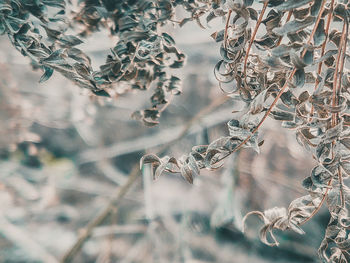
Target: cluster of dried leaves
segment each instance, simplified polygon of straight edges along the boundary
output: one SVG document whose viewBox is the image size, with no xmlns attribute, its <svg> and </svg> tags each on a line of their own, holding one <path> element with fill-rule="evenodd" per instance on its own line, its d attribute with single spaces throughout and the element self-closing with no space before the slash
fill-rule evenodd
<svg viewBox="0 0 350 263">
<path fill-rule="evenodd" d="M 176 48 L 174 39 L 162 27 L 168 24 L 173 24 L 172 20 L 176 6 L 181 5 L 194 16 L 198 7 L 197 3 L 179 0 L 175 1 L 164 0 L 160 1 L 151 1 L 147 0 L 137 1 L 131 0 L 127 1 L 97 0 L 75 1 L 51 0 L 26 1 L 18 0 L 5 0 L 0 2 L 0 35 L 7 34 L 14 47 L 24 55 L 29 57 L 34 68 L 41 68 L 44 72 L 40 80 L 42 82 L 48 80 L 55 70 L 82 87 L 90 90 L 98 96 L 109 96 L 137 89 L 146 90 L 152 86 L 154 92 L 151 98 L 152 107 L 143 111 L 136 112 L 134 117 L 143 120 L 146 125 L 151 126 L 158 124 L 157 120 L 173 95 L 181 93 L 180 79 L 172 74 L 170 70 L 182 67 L 185 61 L 185 55 Z M 105 63 L 97 70 L 92 68 L 91 60 L 85 51 L 76 47 L 83 43 L 84 38 L 102 28 L 108 29 L 111 36 L 116 36 L 118 42 L 111 49 Z"/>
<path fill-rule="evenodd" d="M 230 86 L 230 96 L 245 104 L 244 108 L 238 112 L 237 117 L 228 123 L 229 135 L 218 139 L 209 145 L 194 146 L 190 153 L 178 159 L 171 157 L 160 158 L 154 155 L 144 156 L 140 164 L 151 163 L 154 170 L 155 179 L 164 172 L 180 173 L 191 184 L 202 168 L 215 169 L 222 165 L 222 160 L 242 147 L 252 148 L 259 153 L 258 130 L 268 116 L 281 122 L 282 127 L 295 130 L 297 142 L 310 152 L 318 164 L 302 183 L 308 194 L 293 201 L 288 208 L 274 208 L 263 212 L 253 211 L 242 220 L 253 214 L 260 216 L 264 224 L 260 232 L 261 241 L 271 246 L 279 245 L 273 233 L 274 229 L 286 230 L 290 229 L 302 234 L 301 226 L 313 217 L 325 202 L 330 214 L 330 220 L 325 232 L 325 237 L 319 249 L 320 258 L 328 262 L 350 262 L 350 190 L 346 183 L 350 170 L 350 109 L 350 81 L 348 43 L 349 32 L 350 4 L 347 0 L 271 0 L 262 1 L 259 15 L 252 7 L 253 1 L 237 1 L 233 0 L 223 3 L 208 13 L 207 22 L 218 16 L 224 16 L 227 22 L 225 28 L 211 36 L 221 44 L 220 53 L 222 58 L 215 67 L 214 73 L 223 90 Z"/>
<path fill-rule="evenodd" d="M 219 16 L 226 19 L 225 27 L 211 36 L 221 44 L 220 53 L 222 57 L 215 67 L 214 73 L 223 90 L 229 87 L 231 97 L 245 104 L 244 108 L 228 123 L 229 135 L 218 139 L 209 145 L 194 146 L 191 153 L 179 159 L 146 155 L 140 163 L 152 163 L 155 177 L 160 176 L 164 171 L 179 173 L 191 184 L 202 168 L 215 169 L 221 167 L 225 158 L 242 147 L 252 148 L 259 153 L 258 130 L 268 116 L 281 122 L 283 127 L 295 130 L 297 141 L 310 152 L 318 164 L 302 183 L 309 194 L 293 201 L 288 209 L 274 208 L 263 213 L 254 211 L 246 215 L 257 214 L 263 219 L 264 226 L 261 230 L 261 239 L 265 244 L 278 245 L 273 233 L 274 229 L 291 229 L 302 234 L 300 226 L 313 217 L 325 202 L 332 217 L 326 229 L 326 234 L 319 251 L 324 260 L 334 262 L 350 262 L 349 214 L 350 190 L 345 183 L 350 171 L 350 131 L 349 92 L 350 82 L 348 45 L 350 4 L 347 0 L 266 0 L 254 5 L 261 5 L 260 14 L 252 7 L 254 0 L 191 1 L 173 0 L 150 1 L 144 0 L 135 1 L 89 0 L 67 3 L 63 0 L 5 0 L 0 2 L 0 34 L 7 34 L 13 45 L 25 56 L 29 57 L 34 68 L 40 68 L 45 71 L 40 81 L 48 80 L 55 70 L 84 88 L 88 88 L 97 95 L 109 96 L 120 87 L 127 84 L 126 90 L 154 88 L 154 93 L 151 98 L 152 108 L 136 113 L 135 117 L 143 120 L 146 125 L 153 126 L 168 103 L 172 95 L 180 93 L 180 79 L 170 73 L 169 69 L 182 67 L 185 57 L 175 46 L 175 41 L 164 29 L 164 24 L 177 23 L 173 19 L 176 6 L 181 6 L 192 15 L 179 22 L 180 26 L 195 19 L 202 28 L 201 16 L 205 15 L 207 23 Z M 95 71 L 87 54 L 77 47 L 86 36 L 100 28 L 107 28 L 118 40 L 100 69 Z M 68 32 L 81 32 L 75 35 Z"/>
</svg>

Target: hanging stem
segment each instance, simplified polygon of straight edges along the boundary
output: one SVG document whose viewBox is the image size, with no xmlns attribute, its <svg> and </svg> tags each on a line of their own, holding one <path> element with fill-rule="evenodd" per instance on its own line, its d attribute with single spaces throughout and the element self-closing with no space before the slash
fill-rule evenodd
<svg viewBox="0 0 350 263">
<path fill-rule="evenodd" d="M 244 65 L 243 74 L 245 80 L 246 78 L 247 62 L 250 51 L 259 27 L 262 21 L 263 16 L 266 10 L 268 3 L 268 1 L 265 1 L 262 9 L 258 19 L 252 35 L 250 40 L 249 43 L 246 53 L 244 61 Z"/>
<path fill-rule="evenodd" d="M 292 15 L 292 11 L 290 11 L 289 10 L 288 15 L 286 19 L 285 23 L 289 22 L 290 19 Z M 284 36 L 280 36 L 278 43 L 277 42 L 276 47 L 280 45 L 282 41 L 283 37 Z"/>
<path fill-rule="evenodd" d="M 243 141 L 231 152 L 229 152 L 225 155 L 217 160 L 216 163 L 224 159 L 232 153 L 237 151 L 238 150 L 249 141 L 252 137 L 259 129 L 271 112 L 273 108 L 276 104 L 288 86 L 288 84 L 292 79 L 297 70 L 295 67 L 283 86 L 270 106 L 258 124 L 252 131 L 250 135 Z M 321 8 L 316 20 L 315 25 L 306 44 L 306 46 L 310 44 L 312 40 L 317 28 L 323 13 L 324 9 L 325 0 L 324 0 L 322 4 Z M 304 49 L 301 55 L 301 58 L 303 58 L 308 50 Z"/>
<path fill-rule="evenodd" d="M 113 211 L 118 208 L 123 198 L 128 192 L 131 187 L 134 183 L 139 177 L 139 168 L 137 164 L 135 164 L 130 174 L 126 183 L 118 189 L 118 191 L 114 197 L 110 201 L 108 205 L 103 209 L 101 213 L 97 214 L 93 220 L 89 222 L 85 229 L 81 233 L 81 234 L 75 244 L 65 253 L 63 257 L 60 261 L 62 263 L 67 263 L 72 262 L 76 254 L 78 253 L 85 242 L 91 235 L 95 227 L 101 224 L 111 213 Z"/>
<path fill-rule="evenodd" d="M 332 0 L 331 3 L 326 26 L 325 31 L 326 38 L 322 45 L 320 57 L 322 57 L 325 53 L 325 51 L 327 43 L 328 35 L 331 22 L 333 15 L 334 4 L 334 0 Z M 321 74 L 322 66 L 323 62 L 321 61 L 318 65 L 317 77 L 316 77 L 314 90 L 316 90 L 317 86 L 318 86 L 319 82 L 318 76 Z M 310 113 L 311 118 L 312 117 L 314 113 L 314 106 L 312 105 Z"/>
<path fill-rule="evenodd" d="M 337 88 L 338 82 L 337 82 L 339 74 L 339 81 L 341 82 L 341 77 L 340 73 L 339 66 L 342 68 L 343 65 L 340 65 L 341 61 L 342 53 L 343 51 L 345 54 L 346 50 L 343 49 L 344 41 L 345 43 L 346 29 L 346 22 L 344 21 L 343 29 L 341 37 L 341 39 L 338 50 L 338 54 L 336 60 L 335 73 L 334 71 L 333 84 L 332 103 L 332 107 L 334 107 L 336 106 L 338 101 L 337 98 Z M 337 123 L 337 113 L 332 113 L 332 127 L 334 127 Z"/>
<path fill-rule="evenodd" d="M 339 78 L 338 87 L 336 93 L 337 93 L 336 100 L 336 104 L 339 104 L 339 99 L 338 94 L 340 93 L 341 89 L 341 84 L 345 58 L 347 43 L 348 29 L 348 25 L 345 20 L 344 23 L 345 31 L 343 27 L 343 33 L 342 37 L 343 44 L 342 49 L 343 51 L 341 56 L 341 60 Z M 340 187 L 340 194 L 341 206 L 344 207 L 345 207 L 345 201 L 343 187 L 343 180 L 341 168 L 338 165 L 338 175 Z M 337 116 L 336 118 L 338 121 L 339 117 L 339 113 L 337 113 Z"/>
<path fill-rule="evenodd" d="M 224 47 L 226 48 L 227 37 L 228 31 L 229 22 L 231 17 L 232 12 L 231 8 L 228 12 L 228 13 L 226 21 L 225 29 L 224 34 Z"/>
<path fill-rule="evenodd" d="M 305 219 L 305 220 L 298 224 L 300 226 L 304 224 L 310 220 L 314 215 L 318 213 L 318 212 L 322 206 L 324 202 L 325 201 L 328 194 L 328 192 L 330 188 L 327 188 L 324 194 L 323 195 L 323 196 L 320 203 L 311 214 L 310 216 Z M 328 183 L 328 186 L 330 186 L 332 182 L 332 179 L 330 179 Z"/>
<path fill-rule="evenodd" d="M 337 98 L 337 81 L 339 62 L 341 59 L 340 71 L 342 72 L 344 63 L 344 59 L 346 50 L 346 43 L 345 39 L 347 35 L 347 31 L 348 31 L 346 23 L 344 22 L 340 45 L 336 62 L 336 66 L 334 75 L 333 84 L 332 106 L 334 107 L 338 103 Z M 298 225 L 301 225 L 305 223 L 313 217 L 319 210 L 322 206 L 328 194 L 329 188 L 327 188 L 320 203 L 310 216 Z M 340 186 L 340 196 L 342 207 L 344 207 L 345 206 L 343 190 L 343 184 L 342 173 L 340 169 L 340 167 L 338 167 L 338 175 Z M 332 127 L 334 127 L 337 123 L 337 118 L 336 114 L 332 114 Z M 340 73 L 339 80 L 339 88 L 340 90 L 341 82 L 341 75 L 342 73 Z M 331 13 L 327 22 L 328 29 L 329 27 L 330 22 Z M 332 12 L 333 8 L 334 0 L 332 0 L 331 9 Z M 332 181 L 332 179 L 328 182 L 328 186 L 330 186 Z M 332 153 L 332 154 L 334 158 L 334 149 Z M 335 143 L 333 141 L 333 148 Z M 342 53 L 343 50 L 343 55 Z M 339 58 L 341 57 L 342 59 Z"/>
<path fill-rule="evenodd" d="M 344 26 L 343 29 L 344 38 L 341 40 L 343 40 L 342 51 L 340 66 L 339 75 L 338 86 L 337 90 L 336 103 L 339 103 L 339 96 L 338 96 L 341 90 L 341 88 L 342 82 L 341 84 L 343 72 L 345 59 L 347 44 L 347 39 L 349 39 L 345 36 L 348 36 L 348 25 L 345 21 L 344 23 L 345 29 L 344 31 Z M 339 113 L 338 114 L 339 116 Z"/>
<path fill-rule="evenodd" d="M 340 166 L 338 166 L 338 173 L 339 183 L 340 187 L 339 185 L 340 195 L 341 207 L 345 208 L 345 201 L 343 187 L 343 181 L 342 172 Z"/>
</svg>

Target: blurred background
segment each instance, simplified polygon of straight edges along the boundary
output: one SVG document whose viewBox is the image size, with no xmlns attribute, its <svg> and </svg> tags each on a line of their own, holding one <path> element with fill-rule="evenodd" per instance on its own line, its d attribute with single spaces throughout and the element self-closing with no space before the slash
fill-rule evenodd
<svg viewBox="0 0 350 263">
<path fill-rule="evenodd" d="M 188 23 L 180 30 L 169 29 L 174 35 L 179 47 L 188 56 L 186 67 L 175 72 L 183 81 L 183 94 L 175 97 L 161 118 L 158 126 L 149 129 L 131 118 L 133 112 L 149 106 L 150 92 L 121 95 L 116 99 L 97 97 L 75 86 L 57 73 L 47 82 L 39 84 L 41 72 L 33 70 L 28 60 L 12 47 L 6 36 L 0 38 L 0 262 L 60 262 L 71 250 L 72 262 L 116 262 L 125 263 L 170 262 L 199 263 L 220 262 L 318 262 L 317 249 L 324 235 L 323 231 L 329 217 L 323 210 L 303 227 L 307 235 L 302 236 L 288 231 L 276 233 L 281 246 L 270 248 L 259 241 L 260 220 L 254 215 L 247 220 L 247 235 L 242 235 L 242 218 L 249 211 L 288 206 L 293 199 L 306 194 L 300 183 L 309 173 L 315 163 L 295 140 L 293 131 L 282 129 L 277 121 L 269 120 L 264 124 L 260 137 L 265 140 L 259 155 L 251 150 L 243 150 L 229 157 L 223 167 L 215 171 L 205 171 L 190 185 L 178 175 L 166 174 L 153 182 L 149 169 L 139 170 L 139 159 L 148 152 L 178 157 L 189 152 L 194 145 L 206 144 L 228 133 L 226 124 L 233 116 L 232 111 L 237 108 L 234 101 L 222 93 L 213 75 L 213 67 L 220 58 L 219 47 L 209 36 L 215 29 L 203 30 L 194 23 Z M 90 55 L 96 68 L 103 63 L 110 47 L 116 40 L 107 36 L 106 32 L 100 32 L 87 39 L 80 47 Z M 79 238 L 81 242 L 73 248 Z"/>
</svg>

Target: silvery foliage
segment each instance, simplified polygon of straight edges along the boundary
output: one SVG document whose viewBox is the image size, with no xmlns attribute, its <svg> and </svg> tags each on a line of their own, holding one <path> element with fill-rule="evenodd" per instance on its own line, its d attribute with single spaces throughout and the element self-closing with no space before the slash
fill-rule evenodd
<svg viewBox="0 0 350 263">
<path fill-rule="evenodd" d="M 327 262 L 350 262 L 349 214 L 350 190 L 344 182 L 350 173 L 350 133 L 349 90 L 350 84 L 348 43 L 349 11 L 350 3 L 345 0 L 268 0 L 257 3 L 262 6 L 259 13 L 252 6 L 255 0 L 231 0 L 193 1 L 171 0 L 149 1 L 145 0 L 133 1 L 92 0 L 78 1 L 78 11 L 67 13 L 72 1 L 56 0 L 5 0 L 0 2 L 0 34 L 6 34 L 14 46 L 25 56 L 29 57 L 34 68 L 40 68 L 44 72 L 40 81 L 48 80 L 55 70 L 82 87 L 90 90 L 97 95 L 107 96 L 122 83 L 128 84 L 128 90 L 155 88 L 151 98 L 152 108 L 134 114 L 148 126 L 157 125 L 160 113 L 167 104 L 171 95 L 180 93 L 180 78 L 170 74 L 172 68 L 182 67 L 186 56 L 176 48 L 173 38 L 162 27 L 169 23 L 173 23 L 174 9 L 178 5 L 190 12 L 191 16 L 179 22 L 180 26 L 190 21 L 196 21 L 203 28 L 200 17 L 205 17 L 207 23 L 218 17 L 224 17 L 227 22 L 223 30 L 211 34 L 215 41 L 221 42 L 221 59 L 214 68 L 214 73 L 221 86 L 228 86 L 232 88 L 229 93 L 246 105 L 236 118 L 228 122 L 229 135 L 216 140 L 209 145 L 194 146 L 189 154 L 177 159 L 173 157 L 149 155 L 143 157 L 140 164 L 151 163 L 154 170 L 154 178 L 159 177 L 164 171 L 181 173 L 186 180 L 192 183 L 195 176 L 199 175 L 201 169 L 216 169 L 222 166 L 225 158 L 242 147 L 252 148 L 259 153 L 258 130 L 267 117 L 281 121 L 282 127 L 295 130 L 297 141 L 309 151 L 318 163 L 302 183 L 308 194 L 293 201 L 288 208 L 274 208 L 263 212 L 253 211 L 246 216 L 253 214 L 258 215 L 264 223 L 260 233 L 261 241 L 272 246 L 279 244 L 273 233 L 274 229 L 290 229 L 303 234 L 300 227 L 317 213 L 322 204 L 327 204 L 331 218 L 318 254 Z M 99 70 L 93 70 L 90 59 L 85 52 L 77 47 L 85 37 L 103 27 L 107 28 L 111 34 L 118 37 L 118 41 Z M 256 37 L 259 28 L 265 32 L 263 36 Z M 79 31 L 77 35 L 69 33 Z M 252 45 L 257 51 L 251 51 Z"/>
<path fill-rule="evenodd" d="M 181 93 L 180 79 L 171 73 L 171 69 L 181 68 L 185 61 L 185 55 L 176 48 L 174 39 L 162 27 L 172 22 L 175 7 L 180 5 L 194 16 L 199 6 L 196 2 L 178 0 L 174 1 L 163 0 L 159 1 L 142 0 L 138 1 L 88 0 L 71 1 L 59 0 L 2 0 L 0 4 L 0 35 L 6 34 L 13 45 L 23 55 L 29 57 L 34 68 L 40 68 L 43 72 L 40 82 L 48 80 L 55 70 L 81 87 L 89 89 L 98 96 L 110 96 L 114 90 L 118 93 L 135 90 L 155 89 L 151 99 L 152 108 L 134 113 L 135 118 L 141 119 L 145 125 L 152 126 L 157 124 L 160 113 L 167 105 L 171 97 Z M 93 69 L 90 57 L 78 47 L 87 36 L 101 29 L 106 28 L 112 35 L 117 37 L 117 44 L 111 48 L 105 63 L 97 70 Z"/>
<path fill-rule="evenodd" d="M 228 122 L 229 136 L 222 137 L 207 145 L 194 146 L 190 153 L 178 159 L 166 156 L 162 158 L 154 155 L 145 155 L 140 164 L 151 163 L 154 170 L 154 178 L 158 177 L 164 172 L 180 173 L 190 184 L 202 169 L 216 169 L 222 166 L 225 158 L 242 147 L 251 148 L 258 152 L 261 144 L 258 138 L 258 130 L 267 117 L 281 121 L 281 126 L 295 131 L 297 142 L 309 152 L 317 162 L 310 175 L 301 183 L 308 194 L 292 201 L 288 208 L 275 207 L 264 212 L 254 211 L 247 214 L 243 222 L 252 214 L 260 217 L 264 225 L 260 231 L 260 239 L 266 244 L 272 246 L 279 244 L 272 230 L 292 230 L 303 235 L 301 226 L 314 216 L 323 204 L 327 205 L 330 215 L 330 220 L 325 232 L 325 236 L 319 248 L 319 255 L 325 262 L 350 262 L 350 212 L 350 188 L 345 184 L 350 172 L 350 92 L 349 55 L 347 45 L 349 33 L 350 4 L 347 0 L 272 0 L 261 1 L 259 13 L 251 7 L 254 1 L 236 1 L 232 0 L 220 4 L 218 8 L 206 13 L 208 22 L 217 16 L 224 16 L 227 22 L 225 27 L 211 36 L 221 44 L 220 53 L 222 58 L 215 67 L 214 73 L 221 86 L 231 87 L 230 94 L 245 105 L 244 109 L 237 114 L 237 118 Z M 259 27 L 264 35 L 257 37 Z M 254 45 L 255 52 L 251 50 Z"/>
</svg>

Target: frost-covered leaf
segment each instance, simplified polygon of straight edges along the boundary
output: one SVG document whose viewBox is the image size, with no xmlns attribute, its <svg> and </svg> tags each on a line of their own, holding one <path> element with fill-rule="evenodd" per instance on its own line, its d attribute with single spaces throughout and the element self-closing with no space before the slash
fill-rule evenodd
<svg viewBox="0 0 350 263">
<path fill-rule="evenodd" d="M 310 16 L 301 21 L 295 20 L 287 23 L 281 27 L 277 28 L 274 29 L 273 32 L 278 35 L 283 36 L 291 33 L 295 33 L 306 28 L 314 23 L 315 19 L 315 18 Z"/>
</svg>

